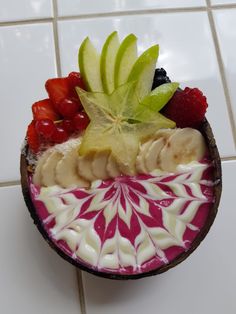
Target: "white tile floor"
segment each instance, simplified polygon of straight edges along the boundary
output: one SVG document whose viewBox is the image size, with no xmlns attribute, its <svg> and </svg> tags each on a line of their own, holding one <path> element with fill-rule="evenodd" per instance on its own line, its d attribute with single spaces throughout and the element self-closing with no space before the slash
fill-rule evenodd
<svg viewBox="0 0 236 314">
<path fill-rule="evenodd" d="M 200 314 L 213 313 L 235 314 L 236 310 L 234 299 L 236 286 L 235 251 L 231 249 L 232 240 L 236 237 L 234 222 L 236 218 L 233 206 L 233 179 L 236 173 L 236 153 L 233 138 L 236 119 L 236 97 L 234 85 L 236 78 L 236 24 L 236 0 L 210 0 L 212 6 L 221 5 L 212 10 L 218 38 L 213 39 L 212 32 L 206 9 L 206 2 L 202 0 L 160 0 L 134 1 L 56 0 L 52 1 L 48 0 L 0 0 L 0 104 L 2 111 L 0 129 L 1 152 L 0 157 L 0 201 L 3 215 L 0 224 L 2 239 L 9 241 L 2 242 L 0 269 L 0 314 L 11 314 L 15 312 L 30 314 L 35 313 L 80 313 L 79 296 L 74 268 L 69 265 L 60 258 L 46 245 L 34 226 L 23 202 L 19 186 L 7 187 L 7 181 L 19 180 L 19 150 L 27 125 L 31 118 L 31 103 L 46 96 L 44 89 L 44 83 L 47 78 L 57 76 L 61 67 L 63 75 L 77 68 L 77 50 L 83 38 L 89 34 L 99 49 L 106 35 L 114 29 L 118 30 L 121 37 L 130 32 L 138 34 L 140 52 L 153 43 L 159 42 L 161 47 L 159 65 L 166 68 L 171 78 L 181 82 L 183 86 L 187 85 L 200 87 L 209 99 L 208 117 L 213 127 L 220 150 L 221 156 L 232 160 L 223 163 L 224 191 L 219 213 L 216 222 L 207 238 L 198 250 L 185 262 L 176 268 L 161 276 L 132 282 L 116 282 L 100 279 L 84 274 L 86 314 L 135 313 L 152 313 L 158 310 L 161 314 L 182 313 Z M 218 62 L 222 58 L 231 105 L 234 115 L 230 125 L 220 69 Z M 58 38 L 53 21 L 53 10 L 58 6 Z M 218 59 L 213 40 L 218 39 L 220 48 Z M 106 17 L 96 16 L 106 12 Z M 54 52 L 59 41 L 59 51 Z M 56 60 L 56 55 L 60 55 L 60 60 Z"/>
<path fill-rule="evenodd" d="M 231 98 L 232 100 L 234 116 L 236 122 L 236 91 L 235 87 L 236 77 L 236 70 L 235 53 L 233 48 L 232 50 L 232 43 L 236 43 L 236 8 L 231 10 L 225 10 L 215 11 L 214 14 L 217 32 L 219 37 L 219 40 L 223 58 L 224 67 L 225 71 Z"/>
</svg>

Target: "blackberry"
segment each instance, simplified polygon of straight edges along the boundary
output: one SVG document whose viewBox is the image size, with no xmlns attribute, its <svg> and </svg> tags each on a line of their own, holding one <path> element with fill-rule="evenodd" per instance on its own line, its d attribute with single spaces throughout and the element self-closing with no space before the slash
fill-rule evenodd
<svg viewBox="0 0 236 314">
<path fill-rule="evenodd" d="M 153 82 L 152 89 L 153 89 L 165 83 L 170 83 L 171 81 L 167 75 L 166 71 L 162 68 L 157 68 L 155 71 Z"/>
</svg>

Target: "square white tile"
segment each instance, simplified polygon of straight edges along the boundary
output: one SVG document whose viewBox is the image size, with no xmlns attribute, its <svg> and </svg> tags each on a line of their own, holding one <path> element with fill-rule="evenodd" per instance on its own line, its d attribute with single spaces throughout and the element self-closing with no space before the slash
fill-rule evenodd
<svg viewBox="0 0 236 314">
<path fill-rule="evenodd" d="M 4 181 L 15 180 L 19 178 L 19 164 L 20 148 L 25 135 L 27 126 L 32 119 L 31 105 L 36 101 L 47 97 L 44 87 L 45 82 L 47 78 L 56 76 L 55 54 L 52 25 L 48 23 L 44 24 L 35 24 L 4 27 L 0 27 L 0 80 L 1 82 L 0 89 L 1 109 L 0 140 L 2 147 L 0 158 L 0 162 L 3 166 L 0 173 L 0 181 Z"/>
<path fill-rule="evenodd" d="M 221 5 L 228 4 L 236 4 L 236 0 L 210 0 L 212 5 L 223 4 Z"/>
<path fill-rule="evenodd" d="M 45 18 L 50 17 L 53 15 L 52 8 L 52 1 L 50 0 L 22 0 L 18 1 L 14 0 L 0 0 L 0 22 L 5 22 L 31 19 L 40 18 Z"/>
<path fill-rule="evenodd" d="M 103 13 L 114 12 L 126 11 L 137 10 L 145 10 L 158 9 L 169 8 L 192 7 L 205 6 L 206 4 L 205 0 L 145 0 L 147 1 L 139 0 L 131 0 L 127 1 L 121 0 L 112 1 L 102 0 L 66 0 L 58 0 L 58 12 L 59 16 L 63 16 L 89 14 Z"/>
<path fill-rule="evenodd" d="M 235 265 L 236 253 L 233 240 L 236 238 L 236 232 L 235 225 L 236 215 L 234 203 L 234 178 L 231 174 L 236 172 L 236 161 L 223 163 L 223 194 L 217 217 L 215 222 L 207 237 L 196 251 L 185 261 L 175 268 L 161 275 L 134 281 L 114 281 L 106 279 L 102 279 L 83 272 L 83 279 L 85 291 L 87 314 L 118 314 L 122 313 L 139 314 L 148 314 L 155 313 L 168 314 L 172 313 L 185 314 L 210 314 L 208 313 L 220 314 L 224 313 L 233 314 L 236 312 L 235 294 L 236 286 L 236 276 Z"/>
<path fill-rule="evenodd" d="M 229 10 L 219 10 L 214 11 L 214 15 L 216 27 L 217 32 L 219 40 L 226 76 L 227 81 L 231 98 L 234 115 L 234 119 L 236 124 L 236 91 L 235 87 L 236 77 L 236 53 L 235 55 L 236 47 L 236 9 Z"/>
<path fill-rule="evenodd" d="M 64 74 L 78 69 L 77 59 L 78 49 L 83 39 L 88 35 L 99 50 L 107 35 L 114 30 L 118 30 L 121 38 L 131 31 L 138 36 L 139 53 L 156 42 L 160 44 L 160 54 L 158 66 L 166 69 L 171 79 L 176 81 L 181 82 L 181 86 L 199 87 L 207 95 L 209 104 L 207 116 L 212 125 L 217 141 L 220 150 L 221 156 L 229 156 L 235 154 L 235 150 L 223 91 L 211 33 L 208 18 L 206 13 L 189 13 L 179 13 L 155 14 L 132 16 L 97 18 L 81 20 L 59 21 L 59 38 L 61 55 L 62 69 Z M 224 124 L 224 133 L 219 126 Z"/>
<path fill-rule="evenodd" d="M 64 313 L 76 314 L 80 314 L 80 308 L 76 275 L 75 269 L 55 253 L 47 244 L 39 233 L 31 218 L 29 213 L 26 208 L 21 193 L 21 189 L 18 185 L 17 187 L 0 188 L 1 218 L 0 223 L 1 245 L 0 294 L 1 314 L 21 313 L 48 314 L 66 314 Z"/>
</svg>

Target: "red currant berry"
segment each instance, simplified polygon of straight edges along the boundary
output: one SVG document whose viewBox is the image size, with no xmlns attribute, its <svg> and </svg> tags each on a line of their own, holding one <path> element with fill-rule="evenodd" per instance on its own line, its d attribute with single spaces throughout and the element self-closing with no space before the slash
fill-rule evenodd
<svg viewBox="0 0 236 314">
<path fill-rule="evenodd" d="M 69 85 L 71 89 L 75 89 L 76 86 L 78 86 L 83 89 L 85 89 L 85 85 L 79 72 L 73 72 L 69 73 L 68 77 Z"/>
<path fill-rule="evenodd" d="M 73 119 L 73 123 L 75 130 L 81 131 L 85 129 L 88 125 L 90 120 L 89 119 L 89 118 L 85 112 L 80 112 L 76 114 Z"/>
<path fill-rule="evenodd" d="M 80 101 L 74 98 L 66 98 L 62 100 L 59 105 L 59 108 L 58 108 L 61 115 L 65 118 L 69 118 L 69 119 L 75 116 L 75 114 L 79 111 L 80 105 Z"/>
<path fill-rule="evenodd" d="M 56 143 L 60 143 L 65 142 L 68 138 L 69 137 L 68 134 L 65 129 L 59 126 L 57 126 L 51 137 L 51 140 Z"/>
<path fill-rule="evenodd" d="M 62 128 L 68 132 L 68 134 L 70 134 L 74 132 L 74 126 L 72 120 L 68 119 L 64 119 L 61 124 Z"/>
<path fill-rule="evenodd" d="M 47 139 L 48 138 L 50 138 L 55 130 L 55 126 L 52 120 L 48 119 L 43 119 L 36 121 L 35 126 L 36 132 L 40 135 Z"/>
</svg>

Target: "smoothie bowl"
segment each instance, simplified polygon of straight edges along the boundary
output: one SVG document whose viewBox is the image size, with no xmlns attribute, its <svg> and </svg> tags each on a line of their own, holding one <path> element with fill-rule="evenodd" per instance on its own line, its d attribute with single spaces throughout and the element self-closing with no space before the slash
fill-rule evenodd
<svg viewBox="0 0 236 314">
<path fill-rule="evenodd" d="M 120 43 L 117 32 L 113 32 L 107 39 L 100 55 L 96 50 L 88 37 L 84 40 L 79 50 L 79 64 L 80 72 L 73 72 L 63 78 L 49 79 L 45 84 L 49 97 L 32 105 L 33 119 L 28 127 L 25 142 L 21 156 L 21 179 L 24 198 L 34 222 L 45 239 L 58 254 L 77 267 L 99 276 L 114 279 L 135 279 L 161 273 L 178 264 L 189 256 L 206 236 L 215 218 L 221 194 L 221 167 L 219 155 L 210 126 L 205 117 L 207 106 L 206 98 L 199 89 L 187 87 L 181 90 L 179 83 L 170 81 L 164 69 L 155 69 L 159 51 L 159 45 L 152 46 L 139 56 L 137 54 L 137 37 L 131 33 Z"/>
</svg>

